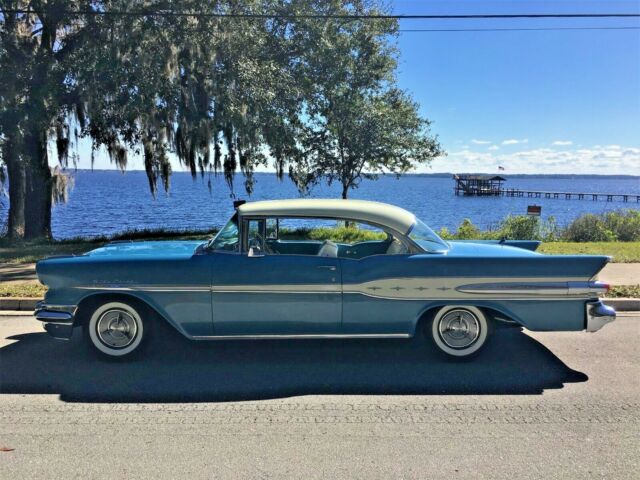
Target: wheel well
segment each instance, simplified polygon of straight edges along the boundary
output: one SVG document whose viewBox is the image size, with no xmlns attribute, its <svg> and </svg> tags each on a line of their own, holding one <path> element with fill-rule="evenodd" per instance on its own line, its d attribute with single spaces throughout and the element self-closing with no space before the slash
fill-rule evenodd
<svg viewBox="0 0 640 480">
<path fill-rule="evenodd" d="M 76 326 L 83 325 L 89 321 L 91 315 L 98 306 L 108 302 L 121 302 L 129 304 L 138 310 L 141 315 L 149 315 L 160 316 L 156 310 L 145 302 L 131 295 L 116 293 L 96 293 L 85 298 L 79 303 L 76 315 Z"/>
</svg>

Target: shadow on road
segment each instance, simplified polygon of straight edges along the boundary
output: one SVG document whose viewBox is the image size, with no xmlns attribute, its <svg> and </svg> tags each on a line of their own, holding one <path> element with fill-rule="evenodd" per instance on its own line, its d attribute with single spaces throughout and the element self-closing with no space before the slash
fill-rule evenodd
<svg viewBox="0 0 640 480">
<path fill-rule="evenodd" d="M 53 340 L 44 333 L 17 335 L 10 338 L 16 341 L 0 350 L 1 393 L 59 394 L 62 400 L 76 402 L 171 402 L 257 400 L 312 394 L 540 394 L 546 389 L 562 388 L 564 384 L 587 381 L 587 375 L 573 370 L 537 341 L 515 329 L 498 332 L 479 357 L 471 362 L 452 363 L 443 359 L 425 345 L 423 340 L 334 340 L 189 342 L 172 336 L 153 343 L 143 358 L 132 362 L 107 362 L 98 359 L 82 344 L 80 332 L 76 331 L 72 340 L 66 343 Z"/>
</svg>

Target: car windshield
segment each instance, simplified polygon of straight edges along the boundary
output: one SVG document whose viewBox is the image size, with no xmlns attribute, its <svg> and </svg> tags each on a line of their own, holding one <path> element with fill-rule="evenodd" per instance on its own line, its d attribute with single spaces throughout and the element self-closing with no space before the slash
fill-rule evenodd
<svg viewBox="0 0 640 480">
<path fill-rule="evenodd" d="M 239 235 L 238 232 L 237 215 L 234 215 L 227 223 L 209 243 L 209 248 L 213 250 L 234 251 L 238 250 Z"/>
<path fill-rule="evenodd" d="M 411 239 L 423 249 L 427 252 L 434 253 L 442 252 L 448 250 L 449 247 L 447 243 L 443 240 L 421 220 L 416 218 L 416 220 L 409 233 L 409 238 Z"/>
</svg>

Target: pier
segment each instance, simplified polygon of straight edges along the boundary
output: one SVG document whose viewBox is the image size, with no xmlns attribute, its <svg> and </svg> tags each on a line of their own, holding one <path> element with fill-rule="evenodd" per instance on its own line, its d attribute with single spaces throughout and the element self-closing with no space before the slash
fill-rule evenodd
<svg viewBox="0 0 640 480">
<path fill-rule="evenodd" d="M 598 193 L 600 192 L 565 192 L 534 190 L 529 190 L 513 188 L 504 188 L 503 183 L 506 179 L 497 175 L 462 175 L 454 174 L 453 179 L 457 182 L 454 189 L 455 195 L 476 196 L 500 196 L 517 197 L 540 198 L 552 199 L 604 201 L 610 202 L 615 201 L 640 203 L 640 194 Z"/>
</svg>

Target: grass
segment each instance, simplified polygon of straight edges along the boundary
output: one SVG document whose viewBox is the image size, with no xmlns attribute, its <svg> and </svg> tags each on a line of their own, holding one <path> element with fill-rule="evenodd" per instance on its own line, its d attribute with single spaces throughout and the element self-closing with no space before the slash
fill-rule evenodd
<svg viewBox="0 0 640 480">
<path fill-rule="evenodd" d="M 612 286 L 608 293 L 607 293 L 606 297 L 611 298 L 640 298 L 640 285 L 633 285 L 629 286 Z"/>
<path fill-rule="evenodd" d="M 14 284 L 4 285 L 0 284 L 0 298 L 12 298 L 29 297 L 42 298 L 47 290 L 47 288 L 39 283 L 22 283 L 20 284 Z"/>
<path fill-rule="evenodd" d="M 158 229 L 130 231 L 109 237 L 105 236 L 96 238 L 74 238 L 60 241 L 38 242 L 12 242 L 5 238 L 0 238 L 0 263 L 10 264 L 31 263 L 51 255 L 81 254 L 115 240 L 206 240 L 215 234 L 215 230 L 205 231 L 197 230 L 169 231 Z M 608 255 L 613 257 L 613 262 L 620 263 L 640 262 L 640 241 L 630 242 L 544 242 L 537 251 L 548 254 L 587 254 Z M 371 230 L 340 226 L 335 228 L 280 230 L 280 237 L 286 239 L 330 239 L 337 242 L 352 243 L 370 240 L 377 240 L 385 238 L 384 234 Z"/>
<path fill-rule="evenodd" d="M 537 251 L 548 254 L 583 254 L 606 255 L 612 256 L 615 263 L 627 263 L 640 262 L 640 242 L 634 242 L 553 242 L 543 243 Z"/>
<path fill-rule="evenodd" d="M 87 238 L 79 237 L 57 241 L 19 242 L 9 240 L 5 238 L 0 238 L 0 263 L 11 264 L 32 263 L 49 256 L 58 255 L 81 254 L 100 247 L 111 241 L 123 240 L 205 240 L 210 238 L 215 234 L 216 230 L 205 231 L 197 230 L 167 231 L 162 229 L 136 230 L 124 232 L 113 236 L 106 236 Z"/>
</svg>

